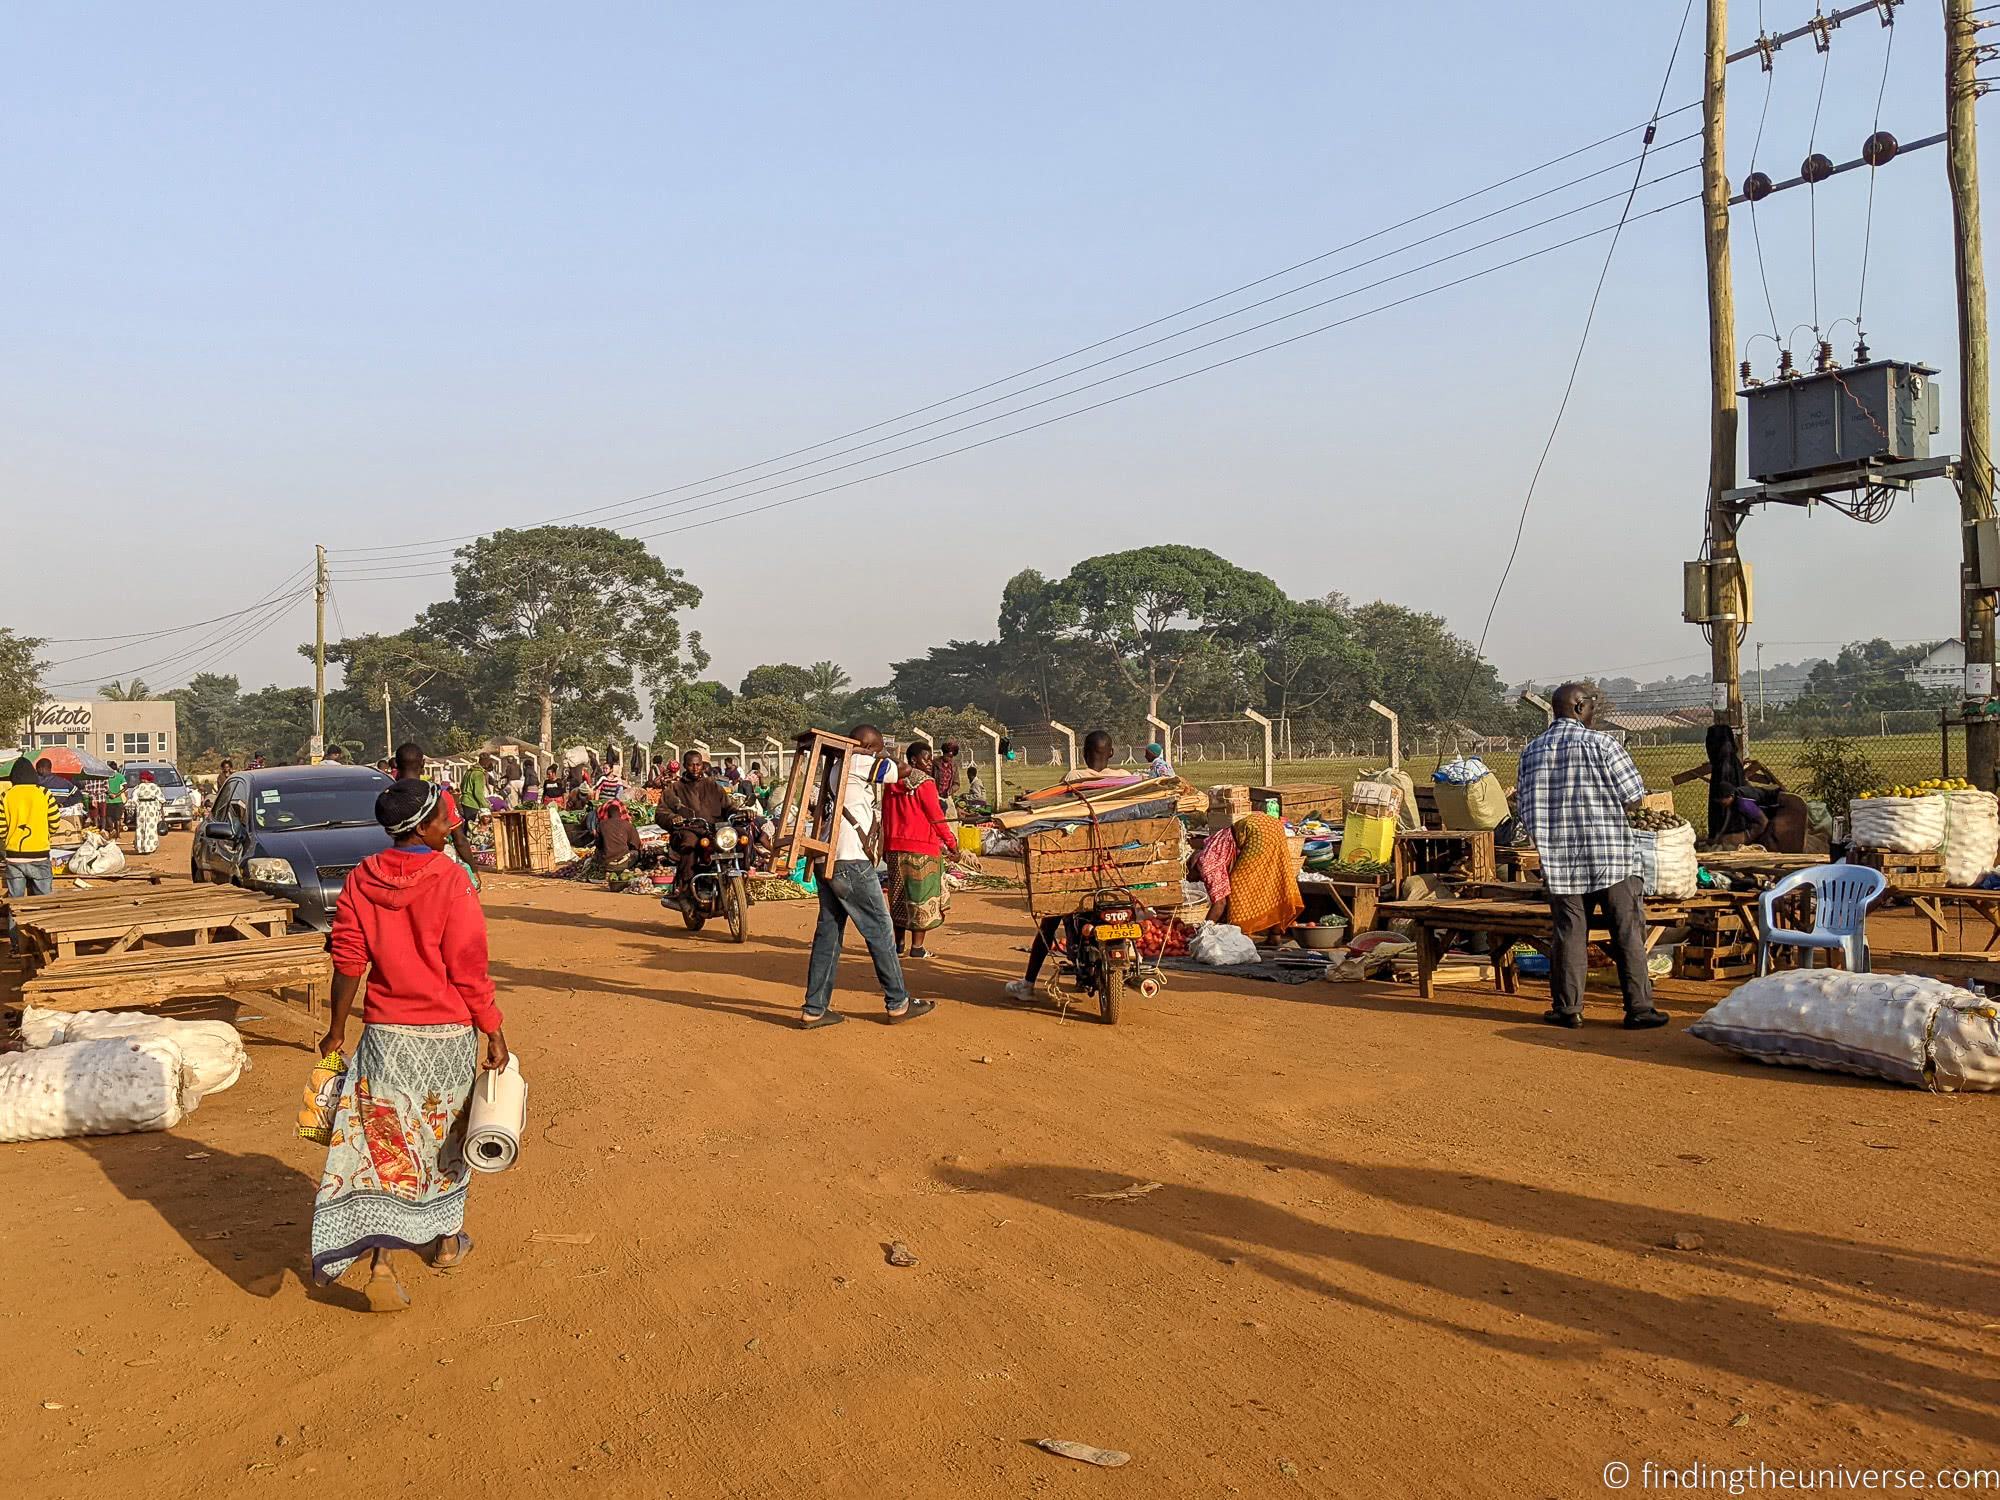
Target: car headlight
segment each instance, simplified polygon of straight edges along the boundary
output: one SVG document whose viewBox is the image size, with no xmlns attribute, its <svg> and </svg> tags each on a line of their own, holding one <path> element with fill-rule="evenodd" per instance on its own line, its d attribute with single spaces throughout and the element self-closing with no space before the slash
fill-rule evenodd
<svg viewBox="0 0 2000 1500">
<path fill-rule="evenodd" d="M 726 852 L 734 849 L 739 841 L 738 835 L 734 828 L 726 825 L 717 828 L 714 836 L 715 846 L 718 850 Z"/>
<path fill-rule="evenodd" d="M 289 860 L 277 858 L 254 858 L 248 861 L 246 872 L 248 879 L 255 882 L 272 885 L 297 885 L 297 877 Z"/>
</svg>

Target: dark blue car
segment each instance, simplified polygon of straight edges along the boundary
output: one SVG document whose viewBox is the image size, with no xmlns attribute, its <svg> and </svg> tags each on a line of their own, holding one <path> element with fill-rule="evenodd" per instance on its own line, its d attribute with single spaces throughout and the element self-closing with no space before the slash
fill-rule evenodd
<svg viewBox="0 0 2000 1500">
<path fill-rule="evenodd" d="M 194 881 L 233 884 L 281 896 L 297 903 L 297 923 L 317 930 L 328 931 L 348 873 L 367 856 L 392 843 L 373 816 L 375 798 L 393 782 L 384 773 L 365 767 L 325 765 L 269 768 L 236 773 L 221 785 L 212 811 L 195 829 L 190 871 Z"/>
</svg>

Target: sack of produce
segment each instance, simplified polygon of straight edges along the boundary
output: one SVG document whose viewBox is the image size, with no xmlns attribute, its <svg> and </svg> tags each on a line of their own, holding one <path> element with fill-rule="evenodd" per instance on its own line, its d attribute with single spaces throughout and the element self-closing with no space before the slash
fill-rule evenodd
<svg viewBox="0 0 2000 1500">
<path fill-rule="evenodd" d="M 1509 808 L 1505 792 L 1496 776 L 1489 771 L 1470 781 L 1436 781 L 1434 791 L 1442 824 L 1445 829 L 1489 830 L 1497 828 L 1509 817 Z"/>
<path fill-rule="evenodd" d="M 1946 835 L 1947 807 L 1943 798 L 1929 795 L 1862 795 L 1849 802 L 1850 837 L 1857 847 L 1890 852 L 1921 853 L 1939 849 Z"/>
<path fill-rule="evenodd" d="M 2000 801 L 1993 794 L 1970 789 L 1952 789 L 1936 795 L 1947 807 L 1944 847 L 1944 872 L 1946 883 L 1953 886 L 1971 886 L 2000 863 Z"/>
<path fill-rule="evenodd" d="M 1421 827 L 1421 817 L 1417 802 L 1415 785 L 1410 776 L 1400 769 L 1392 768 L 1368 774 L 1357 785 L 1375 785 L 1393 787 L 1398 794 L 1396 816 L 1399 827 L 1410 831 Z"/>
<path fill-rule="evenodd" d="M 116 1039 L 140 1040 L 165 1039 L 178 1046 L 189 1075 L 188 1084 L 195 1101 L 231 1087 L 249 1065 L 248 1053 L 236 1028 L 220 1020 L 185 1021 L 133 1012 L 61 1012 L 30 1006 L 22 1013 L 21 1034 L 31 1048 Z"/>
<path fill-rule="evenodd" d="M 104 877 L 122 872 L 126 866 L 125 856 L 119 846 L 93 829 L 85 833 L 81 844 L 70 858 L 66 873 L 84 877 Z"/>
<path fill-rule="evenodd" d="M 1628 814 L 1646 896 L 1674 900 L 1692 897 L 1699 889 L 1699 865 L 1694 828 L 1676 814 L 1654 810 Z"/>
<path fill-rule="evenodd" d="M 0 1055 L 0 1143 L 167 1129 L 177 1125 L 195 1103 L 180 1049 L 172 1041 L 156 1038 L 89 1041 Z"/>
<path fill-rule="evenodd" d="M 1691 1034 L 1736 1054 L 1767 1063 L 1858 1074 L 1941 1091 L 2000 1091 L 2000 1007 L 1970 992 L 1932 978 L 1816 969 L 1774 974 L 1746 982 L 1690 1027 Z"/>
</svg>

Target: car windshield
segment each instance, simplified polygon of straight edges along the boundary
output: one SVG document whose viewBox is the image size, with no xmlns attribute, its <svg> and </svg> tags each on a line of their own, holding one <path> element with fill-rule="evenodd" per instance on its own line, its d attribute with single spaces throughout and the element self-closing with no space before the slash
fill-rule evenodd
<svg viewBox="0 0 2000 1500">
<path fill-rule="evenodd" d="M 255 827 L 262 832 L 315 827 L 375 826 L 374 805 L 376 797 L 387 781 L 306 781 L 279 787 L 264 787 L 253 792 L 252 801 Z"/>
<path fill-rule="evenodd" d="M 182 787 L 186 784 L 177 769 L 169 767 L 147 766 L 142 769 L 151 772 L 156 784 L 163 789 L 173 789 Z M 136 777 L 137 773 L 135 772 L 130 775 Z"/>
</svg>

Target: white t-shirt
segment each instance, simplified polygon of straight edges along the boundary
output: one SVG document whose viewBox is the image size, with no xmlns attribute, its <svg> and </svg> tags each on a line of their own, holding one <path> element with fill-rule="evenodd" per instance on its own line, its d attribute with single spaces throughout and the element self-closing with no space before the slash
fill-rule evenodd
<svg viewBox="0 0 2000 1500">
<path fill-rule="evenodd" d="M 863 836 L 873 830 L 878 814 L 875 786 L 893 783 L 900 778 L 894 759 L 856 754 L 848 758 L 848 773 L 843 805 L 835 846 L 835 862 L 868 861 L 870 857 L 863 845 Z"/>
</svg>

